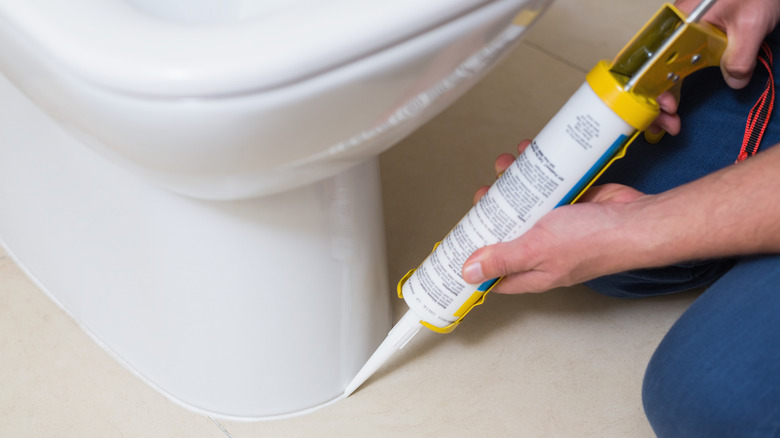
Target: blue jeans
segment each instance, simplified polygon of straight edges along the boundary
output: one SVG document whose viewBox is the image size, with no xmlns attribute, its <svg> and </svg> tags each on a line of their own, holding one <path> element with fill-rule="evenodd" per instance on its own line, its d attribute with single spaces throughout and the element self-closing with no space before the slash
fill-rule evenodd
<svg viewBox="0 0 780 438">
<path fill-rule="evenodd" d="M 592 289 L 610 296 L 633 298 L 672 293 L 699 287 L 708 288 L 672 327 L 655 352 L 646 371 L 643 387 L 643 403 L 650 423 L 658 437 L 780 437 L 780 256 L 775 254 L 719 260 L 695 261 L 665 268 L 640 270 L 599 278 L 587 283 Z M 734 91 L 726 86 L 718 69 L 708 69 L 694 74 L 684 82 L 679 112 L 683 122 L 682 134 L 672 137 L 667 135 L 661 143 L 653 145 L 638 141 L 629 148 L 627 156 L 617 162 L 600 178 L 599 183 L 616 182 L 631 186 L 646 193 L 658 193 L 693 180 L 734 163 L 739 153 L 748 113 L 762 92 L 767 79 L 766 73 L 759 66 L 750 85 L 742 90 Z M 770 121 L 761 148 L 766 148 L 780 142 L 780 116 L 775 115 Z M 780 63 L 780 30 L 768 37 L 776 63 Z M 780 69 L 774 68 L 774 76 L 780 78 Z M 780 202 L 780 199 L 769 199 L 764 202 Z"/>
</svg>

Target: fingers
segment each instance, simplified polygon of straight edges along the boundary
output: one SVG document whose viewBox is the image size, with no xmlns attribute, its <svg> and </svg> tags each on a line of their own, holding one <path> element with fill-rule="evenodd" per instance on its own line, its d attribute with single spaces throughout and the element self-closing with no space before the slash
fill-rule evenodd
<svg viewBox="0 0 780 438">
<path fill-rule="evenodd" d="M 670 114 L 662 112 L 651 125 L 648 129 L 648 133 L 655 135 L 659 134 L 664 131 L 672 135 L 677 135 L 681 130 L 681 118 L 676 114 Z"/>
<path fill-rule="evenodd" d="M 527 139 L 525 139 L 519 143 L 517 149 L 519 154 L 523 153 L 524 150 L 531 144 L 531 140 Z"/>
<path fill-rule="evenodd" d="M 494 169 L 497 177 L 499 176 L 514 162 L 515 158 L 512 154 L 501 154 L 496 160 L 494 164 Z M 486 194 L 490 187 L 491 186 L 481 186 L 477 191 L 474 196 L 473 201 L 475 205 L 485 194 Z"/>
<path fill-rule="evenodd" d="M 519 269 L 510 269 L 508 265 L 509 261 L 503 254 L 500 248 L 508 245 L 505 243 L 498 244 L 484 247 L 474 252 L 467 260 L 462 270 L 463 279 L 470 284 L 479 284 L 491 279 L 505 276 L 509 273 L 519 271 Z M 514 259 L 518 258 L 516 254 Z"/>
<path fill-rule="evenodd" d="M 721 60 L 721 68 L 724 78 L 730 87 L 737 89 L 745 87 L 749 82 L 756 66 L 756 59 L 765 36 L 773 28 L 767 12 L 754 7 L 744 7 L 739 10 L 739 14 L 735 14 L 731 17 L 724 18 L 728 36 L 728 43 Z"/>
<path fill-rule="evenodd" d="M 658 96 L 657 101 L 662 112 L 670 114 L 676 114 L 679 104 L 679 87 L 676 85 L 674 90 L 667 91 Z"/>
<path fill-rule="evenodd" d="M 495 162 L 494 167 L 495 172 L 497 177 L 501 175 L 515 160 L 515 156 L 505 153 L 498 156 Z"/>
<path fill-rule="evenodd" d="M 473 203 L 476 204 L 488 191 L 490 187 L 491 186 L 483 186 L 479 188 L 475 194 L 473 199 Z"/>
<path fill-rule="evenodd" d="M 506 242 L 482 248 L 474 253 L 465 263 L 462 273 L 464 280 L 471 284 L 479 284 L 492 279 L 502 277 L 503 278 L 494 291 L 500 293 L 537 293 L 549 290 L 552 286 L 550 275 L 542 270 L 537 270 L 532 266 L 526 266 L 524 261 L 533 259 L 525 246 Z"/>
<path fill-rule="evenodd" d="M 677 86 L 671 90 L 663 93 L 656 99 L 661 111 L 660 114 L 647 130 L 648 133 L 654 136 L 666 132 L 672 135 L 677 135 L 681 129 L 681 121 L 677 113 L 679 102 L 679 87 Z"/>
<path fill-rule="evenodd" d="M 515 158 L 513 155 L 507 153 L 499 155 L 496 161 L 494 167 L 497 177 L 499 176 L 514 162 Z M 531 144 L 531 140 L 526 139 L 520 142 L 517 147 L 518 155 L 523 153 L 524 150 Z"/>
<path fill-rule="evenodd" d="M 778 20 L 780 9 L 777 2 L 767 1 L 734 0 L 730 1 L 721 1 L 704 15 L 704 19 L 725 31 L 728 37 L 727 46 L 721 60 L 721 69 L 724 79 L 731 88 L 738 89 L 744 88 L 749 82 L 756 66 L 756 58 L 764 38 L 774 27 Z M 695 6 L 696 0 L 679 0 L 675 3 L 684 11 L 689 12 Z"/>
<path fill-rule="evenodd" d="M 721 62 L 721 71 L 726 82 L 732 89 L 741 89 L 748 85 L 751 77 L 756 65 L 756 55 L 762 41 L 744 41 L 740 38 L 736 37 L 731 37 L 729 41 Z"/>
<path fill-rule="evenodd" d="M 515 156 L 505 153 L 498 156 L 494 164 L 494 170 L 496 174 L 497 178 L 515 161 Z M 475 204 L 486 194 L 490 187 L 491 186 L 483 186 L 478 189 L 473 198 L 473 203 Z M 519 143 L 517 149 L 519 154 L 523 152 L 532 142 L 529 140 L 524 140 Z"/>
<path fill-rule="evenodd" d="M 493 290 L 494 293 L 505 294 L 534 293 L 540 293 L 550 290 L 548 276 L 541 272 L 537 271 L 529 271 L 525 272 L 512 274 L 503 277 Z"/>
</svg>

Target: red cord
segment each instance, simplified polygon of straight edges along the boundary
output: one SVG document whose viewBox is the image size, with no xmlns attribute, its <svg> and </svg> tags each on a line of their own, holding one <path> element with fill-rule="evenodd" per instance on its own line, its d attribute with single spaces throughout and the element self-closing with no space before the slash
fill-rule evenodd
<svg viewBox="0 0 780 438">
<path fill-rule="evenodd" d="M 773 59 L 771 50 L 767 44 L 763 43 L 757 60 L 764 66 L 767 71 L 769 76 L 764 91 L 757 102 L 750 111 L 747 121 L 741 149 L 736 162 L 742 161 L 753 155 L 757 152 L 769 121 L 774 107 L 775 95 L 774 77 L 772 71 Z"/>
</svg>

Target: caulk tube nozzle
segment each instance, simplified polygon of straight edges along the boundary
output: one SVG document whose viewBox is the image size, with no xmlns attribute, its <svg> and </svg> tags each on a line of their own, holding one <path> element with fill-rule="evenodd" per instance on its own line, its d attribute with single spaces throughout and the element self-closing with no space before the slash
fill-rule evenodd
<svg viewBox="0 0 780 438">
<path fill-rule="evenodd" d="M 403 348 L 408 342 L 412 338 L 417 334 L 422 326 L 420 317 L 414 312 L 409 310 L 391 330 L 385 339 L 376 350 L 345 389 L 344 396 L 347 397 L 351 394 L 367 380 L 372 375 L 397 351 Z"/>
</svg>

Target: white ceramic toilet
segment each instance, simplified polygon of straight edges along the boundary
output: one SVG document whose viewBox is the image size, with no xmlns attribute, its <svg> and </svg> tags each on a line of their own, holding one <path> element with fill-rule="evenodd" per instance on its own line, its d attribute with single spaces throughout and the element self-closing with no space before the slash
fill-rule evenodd
<svg viewBox="0 0 780 438">
<path fill-rule="evenodd" d="M 230 419 L 262 419 L 302 413 L 336 399 L 386 333 L 391 324 L 377 156 L 446 107 L 471 86 L 512 46 L 547 4 L 548 0 L 396 0 L 384 2 L 345 0 L 0 0 L 0 241 L 36 283 L 124 366 L 169 398 L 195 411 Z"/>
</svg>

